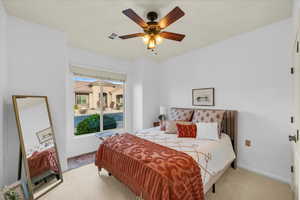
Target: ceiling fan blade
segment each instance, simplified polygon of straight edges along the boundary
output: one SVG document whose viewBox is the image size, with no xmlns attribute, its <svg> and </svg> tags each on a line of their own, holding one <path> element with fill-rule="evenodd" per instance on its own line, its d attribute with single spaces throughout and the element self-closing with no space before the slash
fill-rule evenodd
<svg viewBox="0 0 300 200">
<path fill-rule="evenodd" d="M 182 41 L 184 39 L 185 35 L 176 33 L 168 32 L 161 32 L 159 35 L 164 38 L 166 39 L 178 41 Z"/>
<path fill-rule="evenodd" d="M 125 9 L 127 10 L 123 10 L 122 13 L 128 17 L 140 26 L 140 27 L 145 28 L 149 25 L 140 17 L 131 9 Z"/>
<path fill-rule="evenodd" d="M 124 39 L 128 39 L 136 37 L 141 37 L 145 35 L 145 33 L 135 33 L 133 34 L 126 35 L 120 36 L 119 37 L 119 38 Z"/>
<path fill-rule="evenodd" d="M 159 21 L 159 25 L 161 29 L 163 29 L 170 25 L 185 15 L 185 13 L 178 7 L 176 7 L 171 11 L 163 18 Z"/>
</svg>

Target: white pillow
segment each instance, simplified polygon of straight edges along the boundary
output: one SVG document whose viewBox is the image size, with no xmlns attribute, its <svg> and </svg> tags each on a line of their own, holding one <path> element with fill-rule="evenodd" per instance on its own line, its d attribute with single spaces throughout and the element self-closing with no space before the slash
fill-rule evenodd
<svg viewBox="0 0 300 200">
<path fill-rule="evenodd" d="M 197 129 L 197 139 L 206 139 L 215 140 L 219 140 L 218 123 L 216 122 L 208 123 L 202 122 L 198 122 L 200 123 L 196 123 Z"/>
</svg>

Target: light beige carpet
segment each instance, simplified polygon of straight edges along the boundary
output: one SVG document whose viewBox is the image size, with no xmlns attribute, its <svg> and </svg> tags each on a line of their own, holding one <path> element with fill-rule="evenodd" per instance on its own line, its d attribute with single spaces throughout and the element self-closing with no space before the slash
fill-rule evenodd
<svg viewBox="0 0 300 200">
<path fill-rule="evenodd" d="M 59 186 L 40 199 L 47 200 L 133 200 L 136 198 L 127 187 L 115 179 L 113 176 L 109 177 L 105 171 L 101 171 L 101 176 L 98 176 L 96 167 L 92 164 L 64 173 L 64 182 Z M 216 186 L 216 194 L 214 194 L 210 191 L 207 195 L 207 200 L 292 200 L 292 194 L 289 185 L 270 179 L 242 169 L 229 169 L 218 182 Z"/>
</svg>

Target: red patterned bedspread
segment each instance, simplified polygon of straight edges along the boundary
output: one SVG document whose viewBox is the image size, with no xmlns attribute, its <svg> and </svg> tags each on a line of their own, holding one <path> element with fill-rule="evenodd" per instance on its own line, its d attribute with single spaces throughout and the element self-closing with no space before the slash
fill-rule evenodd
<svg viewBox="0 0 300 200">
<path fill-rule="evenodd" d="M 103 168 L 109 171 L 114 176 L 129 187 L 137 196 L 142 196 L 144 200 L 205 200 L 200 170 L 199 166 L 193 158 L 186 154 L 137 137 L 128 133 L 109 138 L 101 144 L 96 155 L 96 159 L 95 163 L 98 168 Z"/>
<path fill-rule="evenodd" d="M 33 177 L 38 176 L 49 170 L 51 170 L 57 173 L 59 172 L 55 150 L 54 148 L 49 148 L 49 149 L 39 152 L 35 153 L 27 159 L 28 161 L 28 165 L 30 173 L 30 176 Z"/>
</svg>

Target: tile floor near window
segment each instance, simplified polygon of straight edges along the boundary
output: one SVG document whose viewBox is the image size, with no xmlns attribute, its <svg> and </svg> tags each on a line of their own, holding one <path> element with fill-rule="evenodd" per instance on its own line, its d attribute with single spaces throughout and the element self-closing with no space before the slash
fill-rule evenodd
<svg viewBox="0 0 300 200">
<path fill-rule="evenodd" d="M 97 169 L 94 164 L 90 164 L 64 173 L 64 183 L 40 199 L 45 200 L 57 200 L 61 199 L 84 200 L 133 200 L 136 198 L 131 191 L 124 185 L 117 180 L 112 176 L 108 176 L 106 171 L 102 170 L 100 176 L 97 173 Z M 216 195 L 208 191 L 207 200 L 292 200 L 292 193 L 288 184 L 285 184 L 263 176 L 241 169 L 237 169 L 235 170 L 230 168 L 218 182 L 216 186 Z"/>
</svg>

